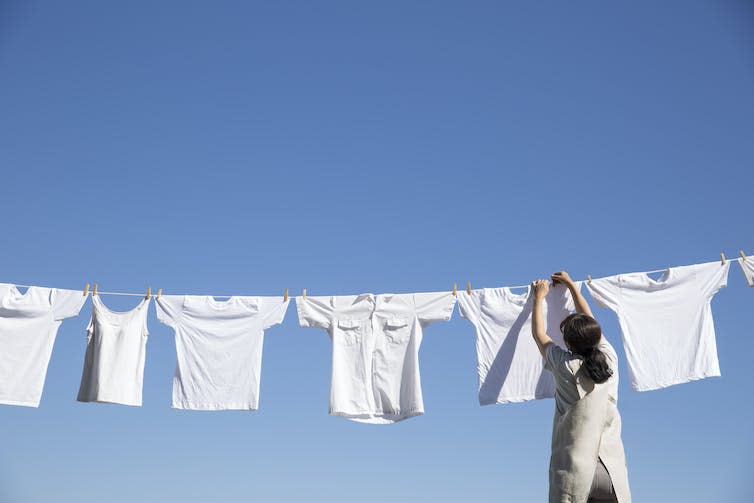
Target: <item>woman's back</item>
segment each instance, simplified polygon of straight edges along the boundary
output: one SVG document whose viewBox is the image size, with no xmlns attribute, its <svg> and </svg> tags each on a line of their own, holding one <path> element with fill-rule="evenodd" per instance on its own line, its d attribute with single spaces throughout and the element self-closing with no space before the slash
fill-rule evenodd
<svg viewBox="0 0 754 503">
<path fill-rule="evenodd" d="M 583 374 L 579 374 L 583 361 L 583 357 L 565 350 L 554 344 L 549 344 L 546 349 L 544 357 L 545 361 L 545 367 L 553 373 L 556 386 L 556 414 L 562 414 L 579 399 L 583 396 L 583 390 L 580 394 L 577 381 Z M 608 389 L 607 393 L 614 403 L 617 403 L 618 393 L 618 363 L 617 354 L 611 345 L 603 335 L 597 347 L 606 356 L 612 375 L 604 384 Z"/>
</svg>

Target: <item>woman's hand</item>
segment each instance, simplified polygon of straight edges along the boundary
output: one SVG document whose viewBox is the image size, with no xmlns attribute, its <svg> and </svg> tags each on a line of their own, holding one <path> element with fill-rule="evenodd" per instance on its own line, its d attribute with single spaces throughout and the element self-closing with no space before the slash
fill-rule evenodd
<svg viewBox="0 0 754 503">
<path fill-rule="evenodd" d="M 539 279 L 532 282 L 531 287 L 534 292 L 536 301 L 541 301 L 546 295 L 549 290 L 549 282 L 543 279 Z"/>
<path fill-rule="evenodd" d="M 555 284 L 561 283 L 567 286 L 575 285 L 569 274 L 565 271 L 560 271 L 552 274 L 551 278 L 554 285 Z"/>
</svg>

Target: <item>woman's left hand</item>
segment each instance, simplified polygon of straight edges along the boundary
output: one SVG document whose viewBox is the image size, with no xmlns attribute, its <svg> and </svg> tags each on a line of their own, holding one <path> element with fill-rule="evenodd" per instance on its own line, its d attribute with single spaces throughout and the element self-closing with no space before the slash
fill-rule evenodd
<svg viewBox="0 0 754 503">
<path fill-rule="evenodd" d="M 536 299 L 540 300 L 545 297 L 545 296 L 549 290 L 549 282 L 543 279 L 539 279 L 532 282 L 531 287 L 533 289 Z"/>
</svg>

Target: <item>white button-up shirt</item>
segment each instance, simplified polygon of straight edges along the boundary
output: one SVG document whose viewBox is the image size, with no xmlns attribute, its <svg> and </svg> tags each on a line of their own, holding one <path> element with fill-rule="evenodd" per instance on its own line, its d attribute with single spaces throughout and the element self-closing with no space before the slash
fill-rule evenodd
<svg viewBox="0 0 754 503">
<path fill-rule="evenodd" d="M 357 421 L 380 424 L 388 424 L 424 413 L 419 370 L 418 353 L 422 338 L 423 327 L 434 321 L 450 319 L 457 298 L 449 292 L 428 293 L 314 297 L 296 298 L 300 326 L 326 328 L 333 342 L 332 373 L 330 400 L 330 414 Z"/>
</svg>

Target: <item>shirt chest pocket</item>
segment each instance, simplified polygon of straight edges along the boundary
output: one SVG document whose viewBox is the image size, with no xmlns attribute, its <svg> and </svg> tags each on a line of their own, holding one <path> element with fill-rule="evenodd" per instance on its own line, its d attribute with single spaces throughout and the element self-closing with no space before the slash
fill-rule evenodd
<svg viewBox="0 0 754 503">
<path fill-rule="evenodd" d="M 411 334 L 411 326 L 408 319 L 395 317 L 387 320 L 385 319 L 384 330 L 388 343 L 395 344 L 405 344 L 409 341 Z"/>
<path fill-rule="evenodd" d="M 335 341 L 343 345 L 350 346 L 360 343 L 363 335 L 363 323 L 358 320 L 351 320 L 345 319 L 343 320 L 339 320 L 337 324 L 338 330 L 334 333 Z"/>
</svg>

